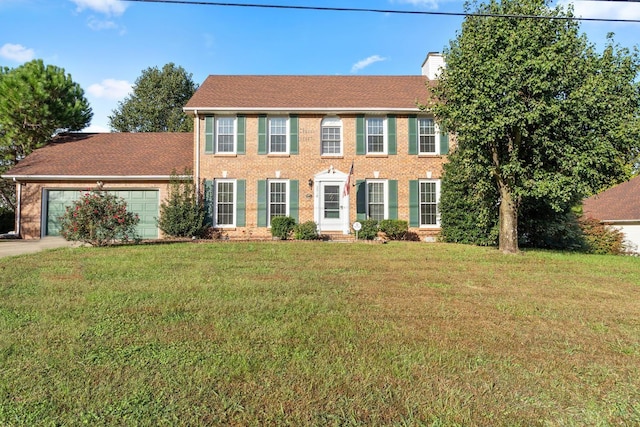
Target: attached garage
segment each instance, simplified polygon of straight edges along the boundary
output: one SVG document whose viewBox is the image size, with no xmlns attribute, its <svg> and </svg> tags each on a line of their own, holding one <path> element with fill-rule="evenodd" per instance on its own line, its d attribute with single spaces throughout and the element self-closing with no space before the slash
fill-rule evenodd
<svg viewBox="0 0 640 427">
<path fill-rule="evenodd" d="M 159 215 L 159 191 L 156 189 L 131 189 L 115 190 L 108 190 L 108 192 L 124 199 L 127 204 L 128 211 L 138 214 L 140 221 L 137 227 L 137 231 L 143 239 L 154 239 L 159 237 L 158 229 L 156 221 Z M 63 189 L 46 189 L 43 198 L 44 204 L 43 227 L 43 236 L 56 236 L 60 234 L 60 226 L 59 217 L 63 215 L 67 206 L 71 205 L 75 201 L 79 199 L 86 191 L 78 189 L 74 190 Z"/>
</svg>

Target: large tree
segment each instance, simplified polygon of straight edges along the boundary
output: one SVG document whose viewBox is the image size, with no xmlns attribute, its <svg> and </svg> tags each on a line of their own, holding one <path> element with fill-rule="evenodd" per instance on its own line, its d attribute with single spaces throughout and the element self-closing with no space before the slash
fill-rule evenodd
<svg viewBox="0 0 640 427">
<path fill-rule="evenodd" d="M 109 118 L 109 124 L 112 130 L 120 132 L 169 132 L 192 131 L 193 123 L 184 113 L 182 109 L 197 89 L 197 85 L 192 81 L 192 74 L 188 73 L 182 68 L 170 63 L 164 66 L 161 70 L 156 67 L 147 68 L 136 81 L 133 88 L 133 94 L 118 104 L 118 108 L 114 110 Z"/>
<path fill-rule="evenodd" d="M 445 52 L 447 65 L 434 91 L 438 101 L 434 108 L 435 114 L 445 127 L 457 135 L 458 150 L 477 167 L 485 170 L 497 189 L 499 217 L 499 248 L 507 253 L 518 252 L 518 214 L 525 202 L 541 203 L 564 216 L 568 207 L 586 196 L 628 177 L 640 142 L 639 108 L 640 94 L 636 79 L 640 65 L 637 50 L 631 51 L 617 47 L 611 37 L 601 55 L 580 31 L 570 11 L 550 7 L 546 0 L 494 0 L 484 4 L 466 4 L 466 10 L 477 9 L 465 19 L 461 30 Z"/>
<path fill-rule="evenodd" d="M 0 70 L 0 174 L 5 172 L 35 149 L 45 145 L 55 133 L 62 131 L 79 131 L 90 123 L 93 114 L 82 89 L 63 69 L 52 65 L 45 65 L 42 60 L 33 60 L 14 69 L 4 68 Z M 5 181 L 0 184 L 0 203 L 13 208 L 15 203 L 15 189 L 13 183 Z"/>
</svg>

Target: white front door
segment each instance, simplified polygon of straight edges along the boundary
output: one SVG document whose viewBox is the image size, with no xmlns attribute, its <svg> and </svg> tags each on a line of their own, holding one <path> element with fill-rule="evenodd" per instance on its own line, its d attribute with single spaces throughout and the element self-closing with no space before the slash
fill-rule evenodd
<svg viewBox="0 0 640 427">
<path fill-rule="evenodd" d="M 344 187 L 346 183 L 347 175 L 331 168 L 326 172 L 321 173 L 315 176 L 315 214 L 314 216 L 320 232 L 341 232 L 345 234 L 349 234 L 349 196 L 344 196 Z"/>
</svg>

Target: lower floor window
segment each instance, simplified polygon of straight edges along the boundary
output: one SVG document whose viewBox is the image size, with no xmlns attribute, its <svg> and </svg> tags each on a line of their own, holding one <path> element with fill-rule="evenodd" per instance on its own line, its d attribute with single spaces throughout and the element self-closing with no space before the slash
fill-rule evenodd
<svg viewBox="0 0 640 427">
<path fill-rule="evenodd" d="M 234 209 L 235 203 L 235 181 L 216 181 L 216 225 L 221 226 L 233 226 L 235 215 Z"/>
<path fill-rule="evenodd" d="M 281 216 L 288 216 L 288 181 L 269 181 L 269 225 L 274 217 Z"/>
<path fill-rule="evenodd" d="M 367 215 L 369 219 L 382 220 L 386 218 L 386 200 L 387 200 L 385 188 L 385 182 L 381 181 L 367 181 Z"/>
<path fill-rule="evenodd" d="M 433 226 L 438 224 L 438 213 L 437 211 L 438 195 L 437 183 L 434 181 L 420 181 L 420 226 Z"/>
</svg>

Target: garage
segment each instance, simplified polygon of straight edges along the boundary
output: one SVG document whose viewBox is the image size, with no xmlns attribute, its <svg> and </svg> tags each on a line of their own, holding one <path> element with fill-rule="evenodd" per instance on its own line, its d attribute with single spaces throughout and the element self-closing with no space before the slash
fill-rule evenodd
<svg viewBox="0 0 640 427">
<path fill-rule="evenodd" d="M 158 230 L 156 219 L 159 215 L 159 191 L 146 189 L 128 189 L 124 190 L 108 190 L 108 192 L 122 198 L 126 201 L 128 211 L 138 214 L 140 221 L 137 227 L 137 231 L 143 239 L 154 239 L 158 238 Z M 44 236 L 56 236 L 60 234 L 60 223 L 58 218 L 64 214 L 66 207 L 70 205 L 84 194 L 87 190 L 45 190 L 44 204 L 45 211 L 43 233 Z"/>
</svg>

